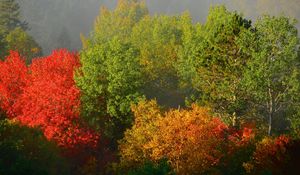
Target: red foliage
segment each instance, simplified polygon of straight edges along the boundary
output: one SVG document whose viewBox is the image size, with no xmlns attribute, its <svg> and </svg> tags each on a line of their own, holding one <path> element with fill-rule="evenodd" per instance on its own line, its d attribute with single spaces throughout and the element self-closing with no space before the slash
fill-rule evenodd
<svg viewBox="0 0 300 175">
<path fill-rule="evenodd" d="M 238 130 L 231 128 L 229 131 L 228 139 L 230 142 L 229 146 L 234 146 L 228 149 L 234 151 L 234 150 L 240 147 L 246 146 L 252 138 L 254 138 L 255 135 L 253 131 L 253 128 L 243 127 L 239 130 Z"/>
<path fill-rule="evenodd" d="M 23 88 L 26 84 L 26 82 L 28 74 L 28 69 L 25 64 L 24 58 L 23 58 L 16 52 L 11 51 L 9 56 L 6 57 L 5 61 L 0 61 L 0 108 L 4 110 L 11 118 L 13 115 L 12 108 L 13 104 L 17 101 L 18 97 L 23 93 Z"/>
<path fill-rule="evenodd" d="M 291 142 L 290 138 L 286 136 L 280 136 L 276 138 L 265 138 L 256 145 L 256 149 L 254 153 L 253 152 L 252 160 L 247 163 L 243 164 L 247 172 L 254 174 L 260 174 L 265 171 L 268 171 L 272 173 L 270 174 L 287 174 L 282 172 L 285 171 L 284 167 L 286 166 L 287 162 L 289 159 L 288 148 Z"/>
<path fill-rule="evenodd" d="M 1 89 L 0 93 L 13 99 L 15 101 L 9 103 L 4 101 L 3 109 L 7 111 L 11 111 L 9 115 L 15 118 L 23 124 L 32 127 L 40 127 L 48 139 L 56 141 L 62 147 L 70 149 L 82 148 L 82 146 L 95 147 L 100 136 L 83 125 L 79 118 L 80 96 L 80 92 L 75 85 L 74 79 L 73 78 L 75 69 L 80 66 L 78 55 L 69 52 L 65 50 L 54 51 L 50 56 L 34 60 L 28 70 L 21 64 L 20 58 L 17 53 L 12 52 L 12 53 L 8 58 L 14 61 L 14 62 L 7 60 L 5 66 L 1 65 L 1 71 L 4 68 L 8 70 L 6 74 L 2 75 L 0 82 Z M 8 86 L 5 81 L 9 77 L 16 77 L 11 82 L 13 89 Z"/>
<path fill-rule="evenodd" d="M 283 158 L 286 151 L 286 147 L 288 144 L 290 140 L 288 137 L 284 136 L 281 136 L 273 140 L 269 139 L 264 140 L 258 145 L 256 150 L 254 154 L 254 159 L 257 164 L 262 165 L 265 167 L 278 166 L 280 162 L 284 161 L 281 159 Z M 270 168 L 273 169 L 275 168 Z"/>
</svg>

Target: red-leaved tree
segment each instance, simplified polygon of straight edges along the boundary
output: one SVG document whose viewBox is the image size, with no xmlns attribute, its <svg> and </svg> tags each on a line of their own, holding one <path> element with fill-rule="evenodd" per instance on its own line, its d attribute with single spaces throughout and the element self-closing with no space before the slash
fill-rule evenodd
<svg viewBox="0 0 300 175">
<path fill-rule="evenodd" d="M 5 111 L 8 115 L 9 117 L 13 117 L 14 115 L 12 106 L 16 102 L 18 98 L 23 92 L 23 88 L 25 87 L 28 75 L 28 69 L 25 64 L 24 58 L 23 58 L 16 52 L 11 51 L 9 56 L 6 57 L 5 61 L 0 61 L 0 108 Z"/>
<path fill-rule="evenodd" d="M 32 62 L 31 66 L 27 68 L 17 53 L 13 52 L 7 57 L 6 61 L 2 62 L 0 66 L 1 73 L 0 80 L 1 108 L 6 111 L 9 117 L 18 120 L 21 124 L 33 127 L 40 127 L 49 140 L 54 140 L 60 146 L 73 151 L 87 147 L 94 147 L 98 144 L 99 135 L 95 133 L 83 124 L 79 118 L 80 98 L 80 92 L 75 85 L 73 77 L 75 69 L 80 66 L 78 55 L 64 50 L 59 51 L 54 51 L 50 56 L 42 58 L 36 59 Z"/>
</svg>

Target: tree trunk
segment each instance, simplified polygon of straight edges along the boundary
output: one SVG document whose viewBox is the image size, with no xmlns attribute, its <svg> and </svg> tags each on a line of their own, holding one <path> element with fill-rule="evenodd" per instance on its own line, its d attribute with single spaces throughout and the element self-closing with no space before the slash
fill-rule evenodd
<svg viewBox="0 0 300 175">
<path fill-rule="evenodd" d="M 268 135 L 271 136 L 272 132 L 271 134 L 272 130 L 272 120 L 273 112 L 270 112 L 269 115 L 269 119 L 268 126 L 269 124 L 268 129 Z"/>
<path fill-rule="evenodd" d="M 274 112 L 274 100 L 272 90 L 271 88 L 268 89 L 269 93 L 269 112 L 268 110 L 269 115 L 268 118 L 269 116 L 268 127 L 268 135 L 271 136 L 272 132 L 272 120 Z"/>
</svg>

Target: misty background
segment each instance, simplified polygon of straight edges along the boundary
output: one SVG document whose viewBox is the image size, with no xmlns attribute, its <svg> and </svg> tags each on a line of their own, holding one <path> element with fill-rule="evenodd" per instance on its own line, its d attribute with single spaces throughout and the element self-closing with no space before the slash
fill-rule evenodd
<svg viewBox="0 0 300 175">
<path fill-rule="evenodd" d="M 43 49 L 44 54 L 48 54 L 53 50 L 57 48 L 67 48 L 75 51 L 81 49 L 80 32 L 86 36 L 89 34 L 93 27 L 95 17 L 98 16 L 99 12 L 100 6 L 106 6 L 110 9 L 113 9 L 117 5 L 117 0 L 19 0 L 23 17 L 29 24 L 30 29 L 29 32 L 40 45 Z M 232 10 L 236 10 L 253 21 L 259 16 L 263 14 L 277 15 L 284 14 L 297 19 L 300 20 L 300 0 L 145 0 L 151 14 L 162 14 L 177 15 L 189 10 L 195 22 L 204 22 L 208 13 L 209 7 L 216 4 L 225 4 L 228 9 Z M 297 25 L 299 30 L 300 27 L 299 22 Z"/>
</svg>

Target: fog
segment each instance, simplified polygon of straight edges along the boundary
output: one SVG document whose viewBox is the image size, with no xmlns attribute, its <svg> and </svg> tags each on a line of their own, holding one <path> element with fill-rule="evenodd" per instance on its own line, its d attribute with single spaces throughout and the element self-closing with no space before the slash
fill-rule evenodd
<svg viewBox="0 0 300 175">
<path fill-rule="evenodd" d="M 21 7 L 23 17 L 29 24 L 30 28 L 29 32 L 43 48 L 45 54 L 48 54 L 52 50 L 58 48 L 67 48 L 71 50 L 78 50 L 81 48 L 80 33 L 87 35 L 92 30 L 95 17 L 99 14 L 100 6 L 106 6 L 112 9 L 116 6 L 117 0 L 19 0 Z M 205 20 L 210 6 L 217 4 L 224 4 L 231 10 L 236 10 L 242 13 L 246 17 L 251 19 L 254 21 L 259 16 L 263 14 L 269 14 L 274 15 L 285 14 L 300 20 L 300 0 L 146 0 L 149 10 L 151 14 L 165 14 L 174 15 L 179 14 L 185 11 L 190 11 L 194 21 L 204 22 Z"/>
</svg>

